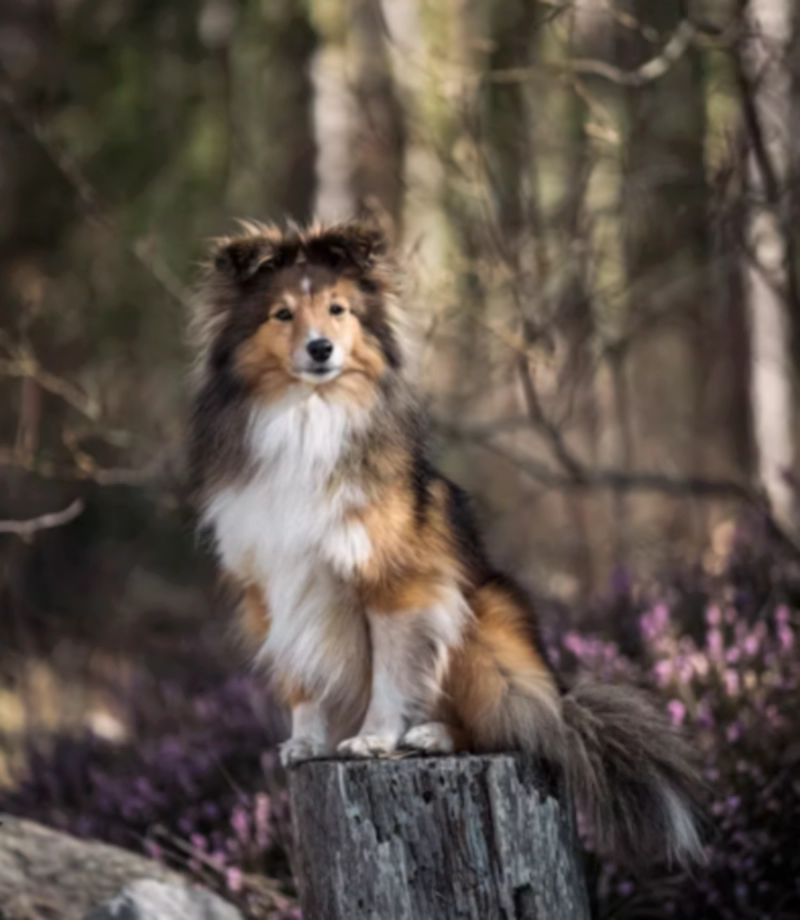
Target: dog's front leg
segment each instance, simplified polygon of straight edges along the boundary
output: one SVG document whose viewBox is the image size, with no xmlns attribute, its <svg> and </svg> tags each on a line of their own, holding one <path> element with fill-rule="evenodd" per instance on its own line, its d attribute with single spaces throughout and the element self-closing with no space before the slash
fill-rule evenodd
<svg viewBox="0 0 800 920">
<path fill-rule="evenodd" d="M 281 763 L 285 766 L 318 757 L 322 757 L 333 753 L 333 745 L 330 736 L 330 719 L 325 707 L 321 702 L 305 699 L 294 702 L 291 707 L 292 727 L 291 737 L 281 745 L 280 752 Z"/>
<path fill-rule="evenodd" d="M 440 589 L 430 605 L 419 609 L 401 609 L 388 612 L 370 609 L 368 616 L 372 650 L 372 678 L 370 702 L 362 725 L 357 735 L 341 743 L 337 750 L 345 756 L 367 757 L 390 753 L 397 748 L 408 729 L 429 721 L 440 697 L 451 650 L 460 643 L 469 613 L 467 606 L 458 590 L 454 587 L 446 590 Z"/>
</svg>

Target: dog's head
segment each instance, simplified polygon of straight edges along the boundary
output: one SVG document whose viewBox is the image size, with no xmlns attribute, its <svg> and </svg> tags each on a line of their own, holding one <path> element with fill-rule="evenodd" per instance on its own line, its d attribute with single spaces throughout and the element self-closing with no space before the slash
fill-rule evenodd
<svg viewBox="0 0 800 920">
<path fill-rule="evenodd" d="M 354 223 L 287 231 L 254 224 L 246 224 L 244 234 L 216 242 L 200 300 L 199 318 L 201 359 L 208 375 L 223 370 L 232 374 L 251 391 L 268 399 L 282 395 L 293 383 L 302 382 L 313 387 L 355 390 L 375 383 L 387 372 L 400 366 L 399 345 L 390 317 L 395 296 L 394 273 L 386 237 L 373 225 Z"/>
</svg>

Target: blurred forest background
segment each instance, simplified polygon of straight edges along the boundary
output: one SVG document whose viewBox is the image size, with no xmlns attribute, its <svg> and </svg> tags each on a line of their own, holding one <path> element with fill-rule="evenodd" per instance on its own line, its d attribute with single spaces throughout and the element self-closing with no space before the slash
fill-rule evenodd
<svg viewBox="0 0 800 920">
<path fill-rule="evenodd" d="M 235 894 L 244 888 L 239 872 L 271 871 L 292 901 L 268 750 L 282 729 L 259 688 L 241 678 L 220 641 L 225 606 L 214 590 L 213 565 L 197 543 L 183 485 L 182 434 L 186 402 L 184 328 L 196 266 L 214 235 L 231 231 L 234 217 L 301 221 L 371 212 L 392 231 L 402 254 L 406 308 L 420 349 L 416 373 L 430 401 L 442 463 L 473 493 L 496 559 L 523 578 L 551 617 L 555 655 L 617 672 L 617 656 L 667 691 L 674 716 L 718 733 L 705 745 L 718 779 L 721 746 L 739 743 L 747 727 L 796 691 L 795 607 L 800 537 L 796 452 L 800 406 L 800 9 L 790 0 L 3 0 L 0 16 L 0 780 L 9 791 L 6 808 L 162 855 L 167 824 L 173 854 Z M 747 796 L 721 782 L 718 818 L 733 821 L 719 851 L 724 864 L 687 916 L 800 916 L 800 870 L 772 865 L 776 878 L 741 880 L 776 844 L 752 809 L 742 818 L 759 852 L 743 855 L 730 800 Z M 603 916 L 644 916 L 632 884 L 601 868 L 595 904 Z M 773 810 L 800 819 L 799 795 L 779 751 L 757 766 L 753 790 L 773 771 L 790 790 Z M 113 777 L 87 804 L 87 781 L 100 761 Z M 181 788 L 151 788 L 172 782 L 189 760 L 194 771 Z M 107 767 L 113 749 L 126 751 L 126 767 Z"/>
</svg>

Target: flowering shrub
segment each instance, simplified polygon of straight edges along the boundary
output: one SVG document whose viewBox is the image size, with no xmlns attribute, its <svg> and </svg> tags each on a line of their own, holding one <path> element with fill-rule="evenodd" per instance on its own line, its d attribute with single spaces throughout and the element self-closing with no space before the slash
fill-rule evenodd
<svg viewBox="0 0 800 920">
<path fill-rule="evenodd" d="M 668 873 L 638 881 L 622 874 L 612 865 L 593 865 L 592 891 L 598 915 L 617 918 L 662 917 L 732 920 L 749 916 L 767 920 L 800 916 L 800 850 L 796 844 L 800 819 L 800 660 L 797 635 L 800 574 L 797 562 L 774 548 L 758 550 L 740 537 L 724 572 L 712 577 L 697 569 L 634 598 L 628 593 L 617 601 L 628 621 L 634 617 L 640 644 L 636 658 L 620 653 L 620 641 L 568 632 L 555 644 L 554 655 L 563 667 L 587 669 L 602 679 L 633 679 L 653 685 L 665 695 L 667 708 L 675 724 L 685 727 L 695 739 L 704 761 L 709 800 L 707 865 L 688 874 Z M 605 621 L 630 638 L 630 622 L 622 622 L 612 609 L 605 612 Z"/>
<path fill-rule="evenodd" d="M 752 532 L 747 540 L 740 535 L 727 562 L 712 573 L 699 566 L 648 586 L 632 586 L 622 572 L 614 578 L 614 597 L 585 614 L 591 628 L 552 633 L 549 640 L 554 661 L 564 672 L 589 671 L 602 680 L 620 679 L 651 686 L 661 693 L 673 721 L 693 734 L 704 762 L 709 791 L 708 864 L 687 874 L 668 870 L 642 880 L 629 877 L 614 866 L 589 858 L 590 888 L 596 917 L 619 920 L 650 918 L 789 920 L 800 916 L 800 745 L 800 564 L 793 554 Z M 299 918 L 290 898 L 293 889 L 288 871 L 285 792 L 275 778 L 274 747 L 279 729 L 264 719 L 263 688 L 246 679 L 221 678 L 202 684 L 145 678 L 126 694 L 135 743 L 121 748 L 95 738 L 61 739 L 31 754 L 29 771 L 17 788 L 0 799 L 0 807 L 85 836 L 98 837 L 178 864 L 240 905 L 251 918 Z"/>
<path fill-rule="evenodd" d="M 82 837 L 96 838 L 136 850 L 181 868 L 241 907 L 252 918 L 287 920 L 301 916 L 293 906 L 292 887 L 286 854 L 288 811 L 285 789 L 277 781 L 274 749 L 278 731 L 261 713 L 265 688 L 252 679 L 228 678 L 210 686 L 184 686 L 142 675 L 125 693 L 135 742 L 122 747 L 95 736 L 54 738 L 44 747 L 32 745 L 26 773 L 12 791 L 0 795 L 0 809 L 23 815 Z"/>
</svg>

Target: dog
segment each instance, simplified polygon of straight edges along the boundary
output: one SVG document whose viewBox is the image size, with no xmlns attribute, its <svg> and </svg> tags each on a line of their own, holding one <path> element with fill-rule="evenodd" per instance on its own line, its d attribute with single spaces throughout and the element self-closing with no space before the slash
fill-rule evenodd
<svg viewBox="0 0 800 920">
<path fill-rule="evenodd" d="M 385 236 L 369 223 L 356 222 L 285 229 L 248 222 L 239 235 L 217 240 L 200 285 L 194 321 L 195 374 L 188 449 L 191 480 L 201 522 L 210 530 L 221 569 L 241 594 L 236 628 L 253 662 L 269 670 L 278 693 L 291 711 L 292 731 L 280 754 L 287 767 L 315 756 L 378 757 L 404 748 L 425 753 L 523 751 L 559 766 L 576 805 L 593 830 L 599 850 L 624 861 L 665 860 L 687 864 L 702 853 L 697 817 L 699 779 L 687 746 L 662 714 L 637 690 L 578 681 L 568 689 L 549 665 L 537 628 L 536 612 L 522 588 L 490 562 L 464 492 L 437 469 L 430 456 L 425 417 L 406 370 L 397 264 Z"/>
</svg>

